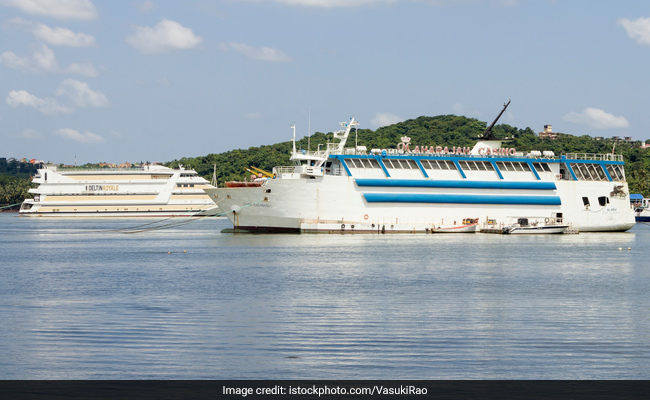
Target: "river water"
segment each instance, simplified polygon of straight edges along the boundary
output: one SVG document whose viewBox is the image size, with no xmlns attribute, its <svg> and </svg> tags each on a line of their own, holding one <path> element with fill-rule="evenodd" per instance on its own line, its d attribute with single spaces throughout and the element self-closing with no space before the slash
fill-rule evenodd
<svg viewBox="0 0 650 400">
<path fill-rule="evenodd" d="M 478 234 L 328 235 L 312 234 L 254 235 L 220 233 L 231 225 L 224 219 L 204 219 L 172 226 L 185 220 L 20 218 L 13 213 L 0 213 L 0 379 L 650 379 L 650 226 L 638 225 L 628 233 L 583 233 L 576 235 L 513 236 Z M 150 229 L 170 225 L 169 229 Z"/>
</svg>

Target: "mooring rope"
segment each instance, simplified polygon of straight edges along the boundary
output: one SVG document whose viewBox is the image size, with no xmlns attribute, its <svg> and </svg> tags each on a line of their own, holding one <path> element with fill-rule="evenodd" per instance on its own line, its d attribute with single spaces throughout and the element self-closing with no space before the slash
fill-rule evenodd
<svg viewBox="0 0 650 400">
<path fill-rule="evenodd" d="M 0 207 L 0 211 L 2 209 L 13 207 L 21 204 L 23 203 L 15 203 L 17 204 L 13 204 L 5 206 Z"/>
<path fill-rule="evenodd" d="M 144 229 L 138 229 L 138 226 L 134 227 L 112 230 L 113 231 L 129 234 L 132 233 L 139 233 L 172 228 L 188 224 L 199 220 L 203 218 L 210 217 L 217 217 L 225 215 L 231 212 L 239 211 L 244 208 L 249 207 L 260 202 L 264 201 L 262 198 L 261 200 L 251 203 L 245 205 L 236 209 L 220 213 L 213 215 L 197 216 L 191 217 L 187 217 L 183 220 L 177 221 L 171 223 Z M 150 224 L 139 225 L 141 226 L 152 225 Z"/>
</svg>

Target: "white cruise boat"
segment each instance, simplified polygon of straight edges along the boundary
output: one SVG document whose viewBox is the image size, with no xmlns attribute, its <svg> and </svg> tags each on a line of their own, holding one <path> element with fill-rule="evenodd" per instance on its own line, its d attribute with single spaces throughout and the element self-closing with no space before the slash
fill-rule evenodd
<svg viewBox="0 0 650 400">
<path fill-rule="evenodd" d="M 515 216 L 527 215 L 549 219 L 570 227 L 571 231 L 626 231 L 635 225 L 635 213 L 630 203 L 622 156 L 610 154 L 569 154 L 557 156 L 550 152 L 531 151 L 525 154 L 501 146 L 504 140 L 490 140 L 486 133 L 473 148 L 436 146 L 420 142 L 414 147 L 407 136 L 393 149 L 366 151 L 364 147 L 345 148 L 351 129 L 359 124 L 353 118 L 347 123 L 341 123 L 344 129 L 333 134 L 338 143 L 330 143 L 321 151 L 296 151 L 294 126 L 293 165 L 273 168 L 273 177 L 257 187 L 210 188 L 206 191 L 232 223 L 235 231 L 342 232 L 435 232 L 437 227 L 456 226 L 469 217 L 477 218 L 480 225 L 506 226 Z"/>
<path fill-rule="evenodd" d="M 95 169 L 46 167 L 39 170 L 33 181 L 40 186 L 28 190 L 35 198 L 24 200 L 19 212 L 19 216 L 88 217 L 192 216 L 199 215 L 212 215 L 217 213 L 217 207 L 206 194 L 204 190 L 213 186 L 193 170 L 173 169 L 157 165 L 146 165 L 139 168 L 105 168 Z"/>
</svg>

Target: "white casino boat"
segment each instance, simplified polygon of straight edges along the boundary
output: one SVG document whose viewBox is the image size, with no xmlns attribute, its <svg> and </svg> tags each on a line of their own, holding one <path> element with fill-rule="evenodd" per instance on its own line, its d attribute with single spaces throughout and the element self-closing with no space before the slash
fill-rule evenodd
<svg viewBox="0 0 650 400">
<path fill-rule="evenodd" d="M 217 213 L 217 207 L 203 190 L 213 186 L 193 170 L 173 169 L 157 165 L 146 165 L 139 168 L 104 168 L 100 169 L 60 168 L 49 166 L 39 170 L 33 181 L 40 186 L 28 190 L 35 198 L 24 200 L 19 212 L 19 216 L 88 217 L 142 217 L 213 215 Z"/>
<path fill-rule="evenodd" d="M 487 134 L 472 147 L 411 146 L 408 137 L 403 137 L 396 149 L 365 151 L 364 147 L 344 148 L 350 133 L 358 124 L 353 117 L 349 122 L 340 124 L 346 129 L 333 133 L 339 143 L 328 143 L 327 148 L 316 152 L 295 149 L 295 125 L 292 159 L 294 165 L 273 168 L 274 178 L 266 180 L 260 187 L 239 187 L 211 188 L 206 191 L 232 223 L 235 231 L 306 232 L 365 232 L 369 233 L 410 232 L 433 232 L 437 227 L 453 225 L 469 216 L 478 217 L 480 225 L 489 224 L 504 226 L 517 216 L 526 215 L 549 219 L 570 226 L 572 231 L 626 231 L 635 225 L 635 213 L 630 203 L 622 156 L 610 154 L 567 154 L 559 157 L 550 152 L 532 151 L 526 154 L 518 153 L 514 148 L 501 148 L 502 140 L 489 140 Z"/>
</svg>

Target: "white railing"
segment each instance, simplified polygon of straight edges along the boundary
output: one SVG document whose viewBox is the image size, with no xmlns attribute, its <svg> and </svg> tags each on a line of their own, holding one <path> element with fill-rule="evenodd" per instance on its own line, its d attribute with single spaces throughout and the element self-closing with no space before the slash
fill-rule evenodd
<svg viewBox="0 0 650 400">
<path fill-rule="evenodd" d="M 565 157 L 568 159 L 587 160 L 604 161 L 623 161 L 623 156 L 619 154 L 603 154 L 581 153 L 567 153 Z"/>
<path fill-rule="evenodd" d="M 273 173 L 277 175 L 281 174 L 294 173 L 296 168 L 295 166 L 279 166 L 273 168 Z"/>
</svg>

